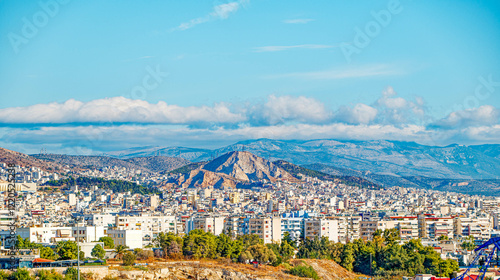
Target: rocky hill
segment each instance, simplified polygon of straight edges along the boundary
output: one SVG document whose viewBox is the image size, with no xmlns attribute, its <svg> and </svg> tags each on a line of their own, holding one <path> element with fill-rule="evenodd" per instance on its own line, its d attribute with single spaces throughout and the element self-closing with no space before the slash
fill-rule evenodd
<svg viewBox="0 0 500 280">
<path fill-rule="evenodd" d="M 253 181 L 265 179 L 269 181 L 273 182 L 279 179 L 284 180 L 294 180 L 295 178 L 283 169 L 269 161 L 255 155 L 249 152 L 235 151 L 225 154 L 207 163 L 201 167 L 202 169 L 218 173 L 223 173 L 233 177 L 238 180 L 247 181 Z"/>
<path fill-rule="evenodd" d="M 274 161 L 274 164 L 282 168 L 297 178 L 303 176 L 314 177 L 324 181 L 332 181 L 340 183 L 347 185 L 371 189 L 380 189 L 379 185 L 373 181 L 368 180 L 362 176 L 358 175 L 344 174 L 339 172 L 338 174 L 334 173 L 329 173 L 331 168 L 322 168 L 314 169 L 314 167 L 320 166 L 324 167 L 324 165 L 318 165 L 320 164 L 313 165 L 312 164 L 313 168 L 306 168 L 308 166 L 298 166 L 288 162 L 282 160 Z"/>
<path fill-rule="evenodd" d="M 192 164 L 171 173 L 178 175 L 171 178 L 170 183 L 180 185 L 191 187 L 205 187 L 209 186 L 222 187 L 239 187 L 248 186 L 259 181 L 264 180 L 274 182 L 278 180 L 296 181 L 299 180 L 283 169 L 269 161 L 254 155 L 248 152 L 234 151 L 225 154 L 211 161 L 197 165 Z"/>
<path fill-rule="evenodd" d="M 209 280 L 304 280 L 309 279 L 288 274 L 285 268 L 281 266 L 277 267 L 262 265 L 256 268 L 252 265 L 235 263 L 220 261 L 171 261 L 173 262 L 151 263 L 143 269 L 122 270 L 119 266 L 105 266 L 81 267 L 83 279 L 91 279 L 95 280 L 108 279 L 140 279 L 144 280 L 165 279 L 171 279 L 186 280 L 190 279 Z M 350 280 L 359 279 L 366 276 L 356 274 L 345 269 L 331 260 L 300 260 L 305 262 L 316 270 L 321 280 Z M 57 273 L 62 274 L 66 271 L 66 268 L 38 268 L 36 269 L 29 269 L 30 273 L 34 275 L 40 270 L 45 269 L 54 269 Z"/>
<path fill-rule="evenodd" d="M 180 158 L 161 156 L 139 157 L 137 158 L 121 159 L 105 156 L 81 156 L 54 154 L 33 154 L 32 157 L 43 160 L 47 162 L 52 162 L 70 166 L 73 167 L 97 169 L 105 167 L 120 167 L 132 169 L 137 169 L 146 172 L 153 173 L 172 170 L 190 163 L 186 159 Z"/>
<path fill-rule="evenodd" d="M 55 172 L 62 172 L 67 168 L 58 162 L 46 161 L 41 159 L 17 152 L 2 148 L 0 148 L 0 163 L 6 163 L 4 164 L 13 163 L 20 166 L 27 167 L 37 167 L 44 171 Z"/>
</svg>

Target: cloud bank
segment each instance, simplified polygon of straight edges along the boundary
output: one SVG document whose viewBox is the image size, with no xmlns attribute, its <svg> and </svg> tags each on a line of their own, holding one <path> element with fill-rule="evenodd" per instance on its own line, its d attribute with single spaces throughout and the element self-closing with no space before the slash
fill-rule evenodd
<svg viewBox="0 0 500 280">
<path fill-rule="evenodd" d="M 271 95 L 261 103 L 249 102 L 242 104 L 218 103 L 208 106 L 179 106 L 162 101 L 155 103 L 118 97 L 100 99 L 84 102 L 72 99 L 62 103 L 39 104 L 31 106 L 0 109 L 0 145 L 24 152 L 38 152 L 41 146 L 48 147 L 53 151 L 77 154 L 92 154 L 135 146 L 156 145 L 167 146 L 172 145 L 206 147 L 215 147 L 241 140 L 262 138 L 281 139 L 323 139 L 327 138 L 365 140 L 380 139 L 410 141 L 431 145 L 445 145 L 457 142 L 463 144 L 486 143 L 500 143 L 500 109 L 490 105 L 453 112 L 440 119 L 434 119 L 428 113 L 424 100 L 419 97 L 410 99 L 399 96 L 392 87 L 387 87 L 372 104 L 359 103 L 332 109 L 319 100 L 307 96 Z"/>
</svg>

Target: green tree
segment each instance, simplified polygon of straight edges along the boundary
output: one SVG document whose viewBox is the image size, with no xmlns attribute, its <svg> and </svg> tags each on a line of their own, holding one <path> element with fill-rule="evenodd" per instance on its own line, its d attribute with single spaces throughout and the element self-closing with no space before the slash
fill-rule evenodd
<svg viewBox="0 0 500 280">
<path fill-rule="evenodd" d="M 282 241 L 285 241 L 294 248 L 297 248 L 296 243 L 291 236 L 289 232 L 285 231 L 284 235 L 283 236 Z"/>
<path fill-rule="evenodd" d="M 446 235 L 440 235 L 438 238 L 439 241 L 445 240 L 449 240 L 449 237 Z"/>
<path fill-rule="evenodd" d="M 78 254 L 78 247 L 76 242 L 72 241 L 61 241 L 57 243 L 56 251 L 59 256 L 59 259 L 62 260 L 77 259 L 78 257 L 77 252 Z M 84 259 L 84 254 L 81 250 L 80 253 L 80 259 Z"/>
<path fill-rule="evenodd" d="M 91 255 L 92 256 L 99 259 L 103 259 L 105 255 L 106 252 L 105 251 L 101 246 L 100 244 L 96 244 L 92 250 Z"/>
<path fill-rule="evenodd" d="M 264 244 L 264 242 L 258 235 L 252 234 L 244 234 L 246 235 L 242 235 L 238 236 L 236 240 L 241 242 L 242 246 L 243 246 L 243 250 L 246 250 L 248 247 L 259 244 Z"/>
<path fill-rule="evenodd" d="M 101 237 L 99 240 L 99 242 L 103 242 L 104 244 L 104 248 L 107 249 L 114 249 L 114 241 L 111 237 L 107 237 L 108 236 L 104 237 Z"/>
<path fill-rule="evenodd" d="M 297 257 L 300 258 L 325 259 L 331 259 L 331 253 L 332 247 L 327 237 L 322 237 L 321 239 L 316 236 L 315 238 L 311 239 L 305 239 L 302 243 L 297 253 Z"/>
<path fill-rule="evenodd" d="M 343 251 L 341 257 L 341 261 L 340 265 L 351 272 L 353 270 L 353 266 L 355 259 L 354 253 L 354 249 L 352 243 L 348 243 L 344 246 Z"/>
<path fill-rule="evenodd" d="M 196 259 L 203 258 L 215 258 L 217 251 L 217 244 L 216 239 L 214 235 L 208 232 L 206 232 L 200 229 L 196 229 L 191 231 L 184 237 L 183 242 L 183 250 L 184 256 L 196 258 Z"/>
<path fill-rule="evenodd" d="M 129 251 L 127 251 L 123 256 L 123 263 L 125 266 L 129 266 L 134 265 L 136 258 L 135 254 Z"/>
<path fill-rule="evenodd" d="M 243 247 L 239 241 L 234 241 L 227 235 L 223 233 L 216 237 L 217 250 L 216 248 L 217 254 L 218 256 L 226 258 L 235 258 L 240 255 L 241 251 L 242 251 Z"/>
<path fill-rule="evenodd" d="M 179 257 L 179 255 L 182 251 L 182 249 L 183 239 L 177 235 L 171 232 L 166 233 L 162 232 L 161 231 L 153 241 L 153 243 L 161 248 L 164 253 L 164 256 L 167 257 L 167 256 L 173 258 Z"/>
<path fill-rule="evenodd" d="M 466 237 L 465 241 L 461 244 L 462 249 L 464 249 L 470 251 L 474 250 L 476 246 L 474 240 L 474 236 L 470 235 L 471 236 Z"/>
<path fill-rule="evenodd" d="M 385 241 L 385 244 L 393 244 L 400 240 L 400 232 L 399 230 L 395 228 L 390 228 L 392 229 L 385 229 L 382 236 Z"/>
<path fill-rule="evenodd" d="M 287 240 L 283 239 L 282 240 L 279 250 L 280 255 L 286 260 L 290 259 L 294 254 L 294 248 Z"/>
<path fill-rule="evenodd" d="M 276 256 L 272 250 L 266 246 L 261 244 L 256 244 L 258 245 L 253 245 L 247 248 L 246 251 L 252 256 L 253 260 L 263 264 L 276 261 L 277 257 Z"/>
<path fill-rule="evenodd" d="M 56 260 L 58 257 L 50 247 L 47 247 L 43 246 L 39 248 L 40 252 L 40 257 L 45 259 Z"/>
<path fill-rule="evenodd" d="M 121 259 L 126 251 L 126 249 L 129 247 L 122 245 L 118 245 L 115 249 L 115 258 L 120 259 Z"/>
<path fill-rule="evenodd" d="M 440 260 L 439 265 L 439 276 L 442 277 L 449 277 L 451 280 L 454 271 L 458 271 L 459 267 L 458 263 L 456 260 L 448 259 L 446 260 Z"/>
<path fill-rule="evenodd" d="M 175 259 L 181 258 L 183 256 L 182 245 L 183 244 L 182 242 L 178 243 L 177 241 L 172 241 L 168 247 L 167 249 L 167 253 L 168 257 Z"/>
</svg>

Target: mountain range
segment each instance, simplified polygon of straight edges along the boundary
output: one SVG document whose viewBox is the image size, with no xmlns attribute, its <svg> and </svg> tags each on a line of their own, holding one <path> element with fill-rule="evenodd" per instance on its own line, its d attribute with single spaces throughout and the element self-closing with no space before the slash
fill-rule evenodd
<svg viewBox="0 0 500 280">
<path fill-rule="evenodd" d="M 410 142 L 390 141 L 386 140 L 364 141 L 314 140 L 281 140 L 259 139 L 239 142 L 235 144 L 212 150 L 180 147 L 152 147 L 136 148 L 109 153 L 107 155 L 125 159 L 133 157 L 159 155 L 173 157 L 180 157 L 193 162 L 206 161 L 231 151 L 244 150 L 272 161 L 281 159 L 299 165 L 322 164 L 336 168 L 384 175 L 401 176 L 420 176 L 432 178 L 451 179 L 500 179 L 500 145 L 496 144 L 484 145 L 471 145 L 428 146 Z"/>
<path fill-rule="evenodd" d="M 299 179 L 301 174 L 328 180 L 335 180 L 352 185 L 371 188 L 398 186 L 424 188 L 445 191 L 454 191 L 471 194 L 500 195 L 500 145 L 452 145 L 444 147 L 422 145 L 411 142 L 385 141 L 358 141 L 312 140 L 308 141 L 259 139 L 240 142 L 214 150 L 180 147 L 139 147 L 98 156 L 83 156 L 48 154 L 40 154 L 28 155 L 0 148 L 0 162 L 13 162 L 25 166 L 35 166 L 47 171 L 63 172 L 70 169 L 79 170 L 109 167 L 122 167 L 138 169 L 146 172 L 165 174 L 178 174 L 168 184 L 183 184 L 189 186 L 204 186 L 211 185 L 235 187 L 244 187 L 258 180 L 264 179 L 270 181 Z"/>
</svg>

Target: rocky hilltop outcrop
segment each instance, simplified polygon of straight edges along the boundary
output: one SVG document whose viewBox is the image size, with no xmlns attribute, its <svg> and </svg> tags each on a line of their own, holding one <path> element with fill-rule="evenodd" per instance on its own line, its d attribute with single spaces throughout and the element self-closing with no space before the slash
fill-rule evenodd
<svg viewBox="0 0 500 280">
<path fill-rule="evenodd" d="M 193 167 L 195 169 L 184 169 L 176 175 L 171 178 L 169 183 L 173 185 L 182 185 L 185 187 L 202 187 L 213 186 L 217 188 L 224 187 L 235 187 L 242 184 L 247 184 L 263 180 L 274 182 L 278 180 L 297 181 L 298 179 L 280 167 L 265 159 L 257 156 L 249 152 L 239 151 L 234 151 L 225 154 L 209 162 Z"/>
</svg>

